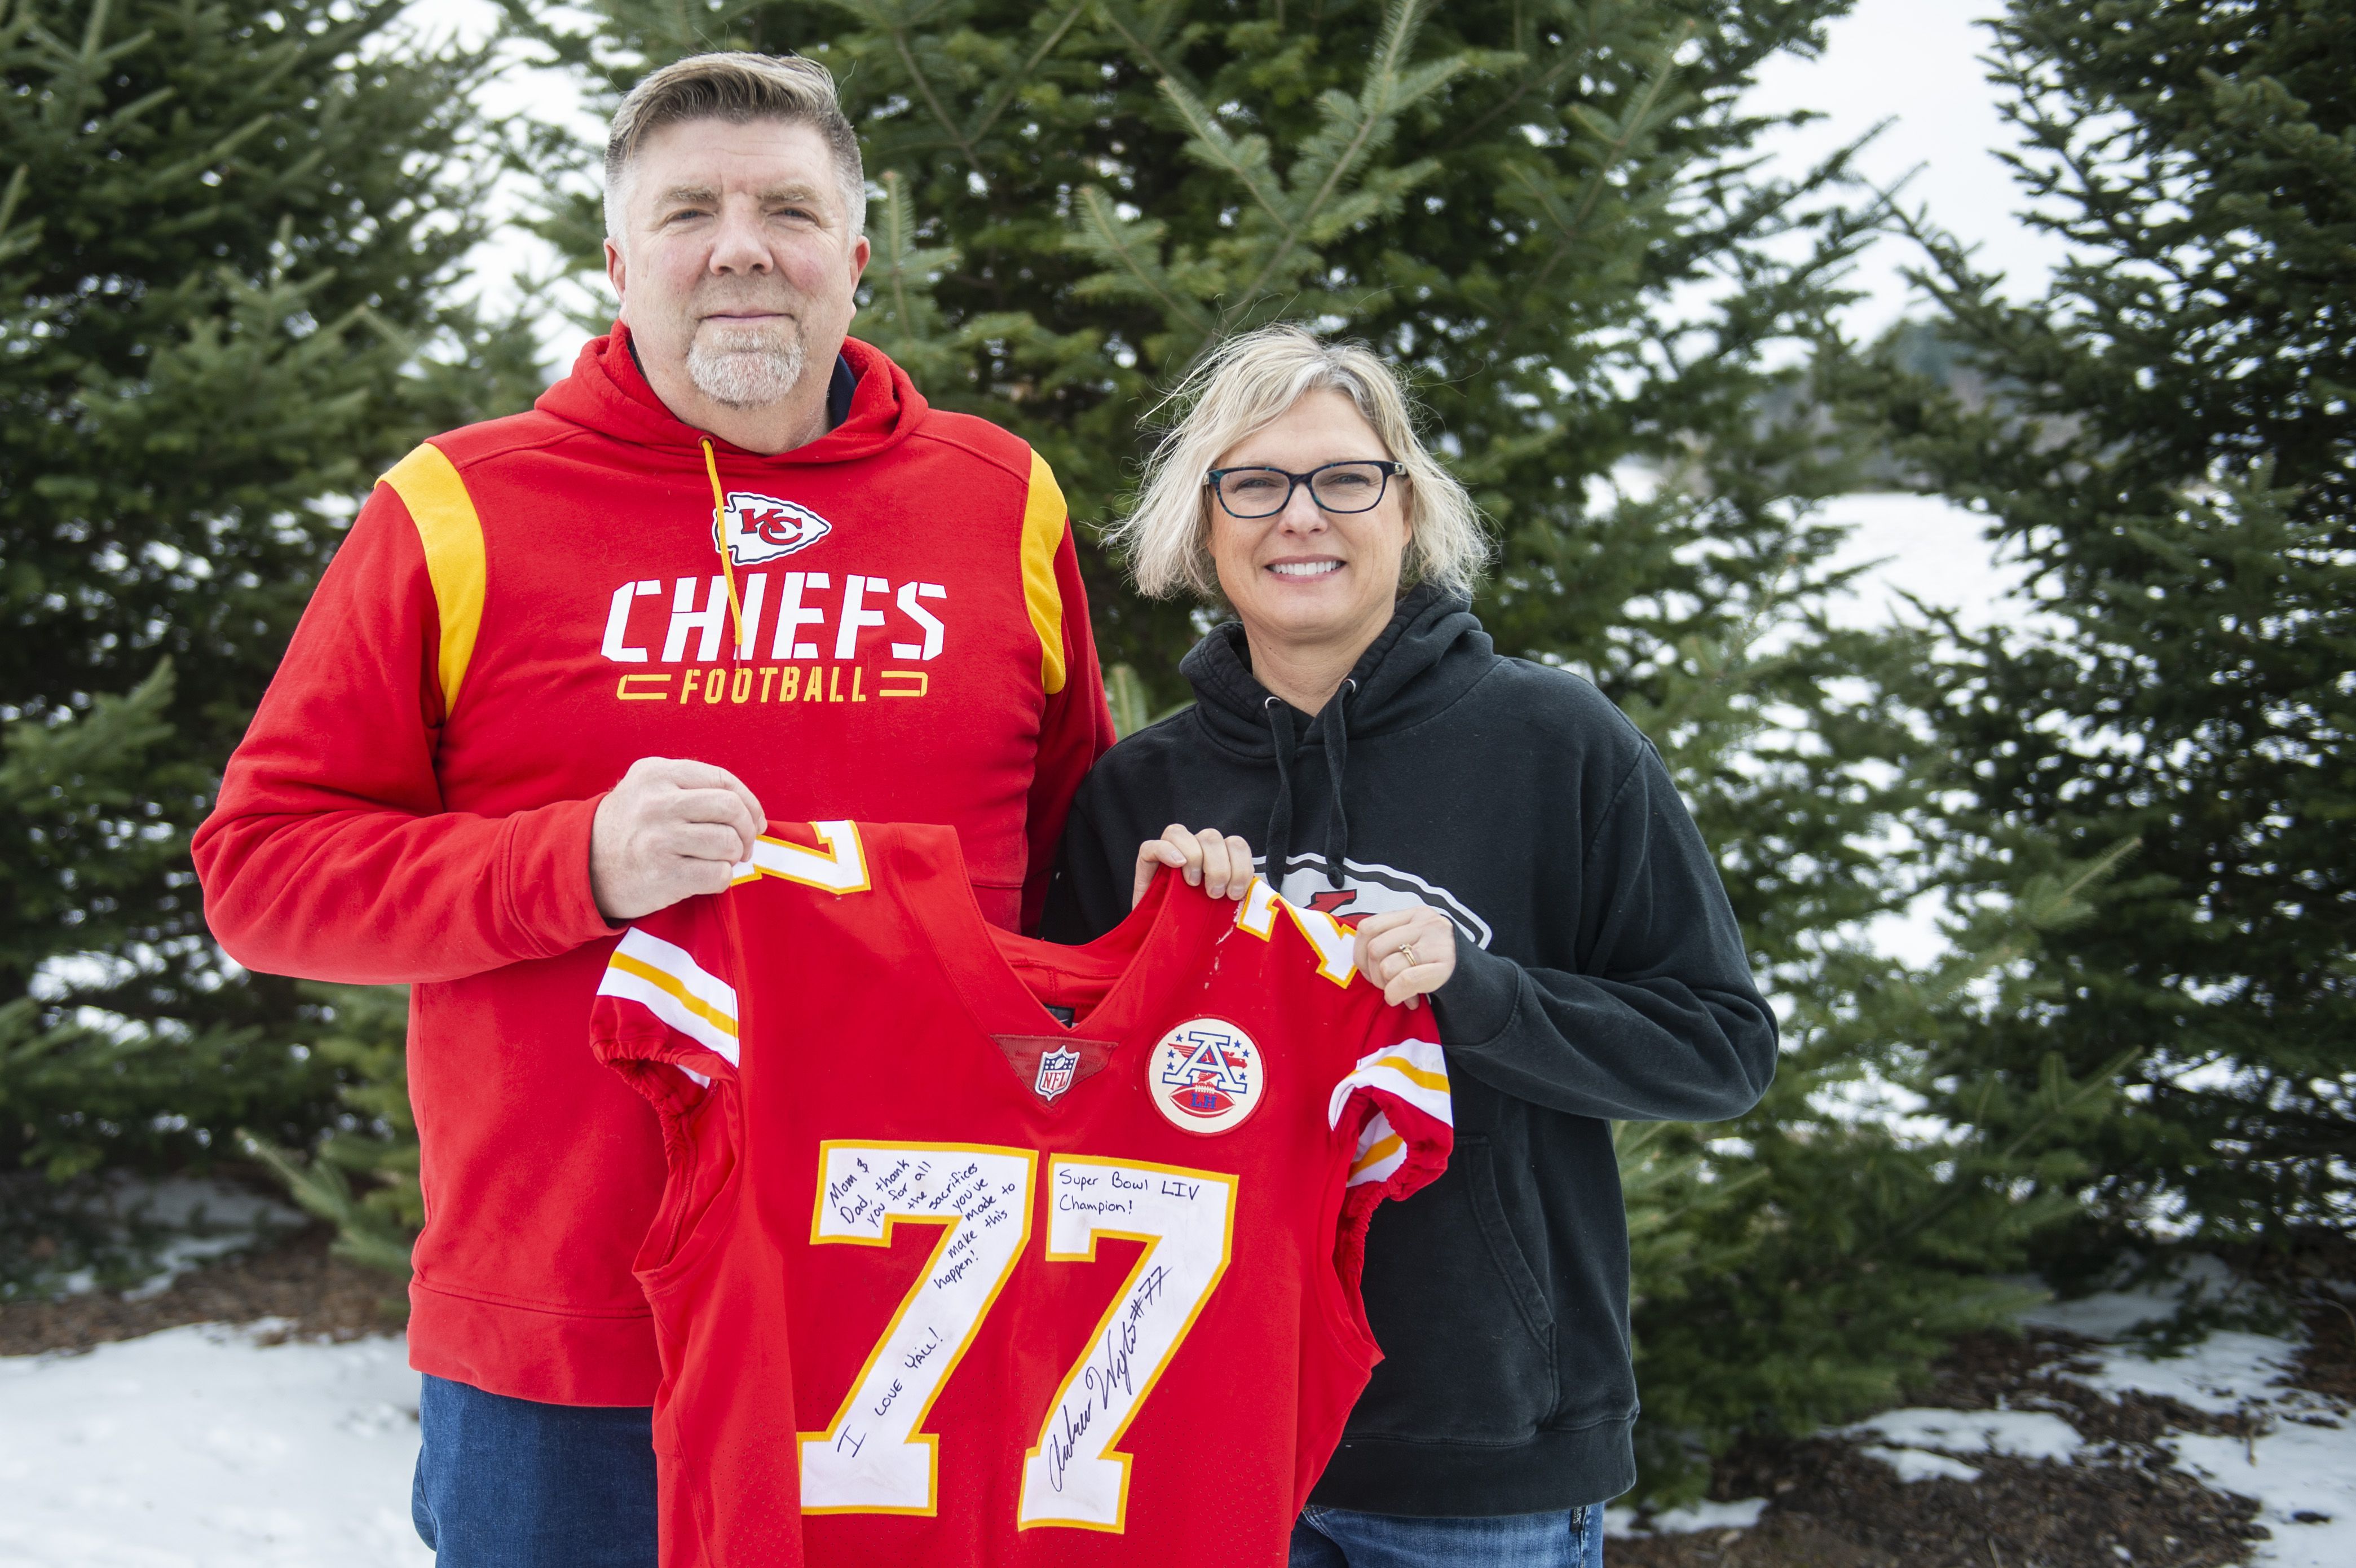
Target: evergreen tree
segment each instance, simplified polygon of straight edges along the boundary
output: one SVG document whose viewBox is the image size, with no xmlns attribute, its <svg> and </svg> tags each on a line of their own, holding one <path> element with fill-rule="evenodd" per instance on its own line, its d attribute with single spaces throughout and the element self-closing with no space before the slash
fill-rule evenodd
<svg viewBox="0 0 2356 1568">
<path fill-rule="evenodd" d="M 1740 917 L 1791 1025 L 1782 1079 L 1758 1113 L 1729 1126 L 1629 1129 L 1622 1147 L 1636 1221 L 1646 1484 L 1660 1497 L 1697 1485 L 1696 1458 L 1743 1429 L 1844 1418 L 1892 1393 L 1956 1328 L 1994 1320 L 2009 1298 L 1985 1285 L 2056 1211 L 2016 1200 L 2019 1182 L 2075 1174 L 2067 1145 L 2105 1109 L 2106 1080 L 2051 1066 L 2027 1086 L 1931 1069 L 1970 981 L 1999 990 L 2104 868 L 2059 869 L 1994 901 L 1940 970 L 1914 976 L 1862 947 L 1862 925 L 1929 887 L 1938 861 L 1899 830 L 1940 779 L 1898 686 L 1929 651 L 1926 638 L 1837 631 L 1823 615 L 1836 538 L 1810 504 L 1853 483 L 1861 455 L 1826 419 L 1810 363 L 1837 364 L 1838 272 L 1871 216 L 1845 205 L 1840 160 L 1795 183 L 1761 176 L 1739 92 L 1769 55 L 1811 49 L 1847 0 L 1412 4 L 1089 0 L 1026 6 L 976 0 L 937 5 L 597 0 L 595 31 L 575 36 L 515 0 L 513 24 L 614 95 L 650 66 L 703 48 L 796 48 L 834 69 L 878 188 L 860 333 L 907 365 L 929 398 L 1012 427 L 1049 456 L 1082 520 L 1096 630 L 1130 720 L 1185 695 L 1176 659 L 1200 630 L 1190 608 L 1139 602 L 1084 526 L 1113 516 L 1150 441 L 1157 394 L 1220 336 L 1280 318 L 1364 339 L 1409 370 L 1435 419 L 1437 442 L 1499 529 L 1502 560 L 1479 608 L 1502 649 L 1587 674 L 1656 739 L 1720 858 Z M 587 264 L 601 229 L 583 150 L 551 133 L 539 162 L 560 165 L 547 230 Z M 1858 1108 L 1876 1093 L 1910 1105 L 1949 1088 L 2004 1112 L 2002 1128 L 1901 1132 Z"/>
<path fill-rule="evenodd" d="M 2052 1051 L 2073 1074 L 2122 1063 L 2123 1113 L 2086 1133 L 2084 1170 L 2063 1183 L 2112 1240 L 2189 1230 L 2203 1245 L 2283 1244 L 2303 1228 L 2356 1221 L 2356 856 L 2351 669 L 2356 656 L 2356 12 L 2334 0 L 2013 2 L 1991 62 L 2026 148 L 2012 160 L 2035 224 L 2069 240 L 2072 255 L 2040 302 L 2008 304 L 1961 249 L 1922 226 L 1944 338 L 1991 392 L 1967 400 L 1901 375 L 1885 391 L 1903 456 L 1936 487 L 1974 507 L 2031 569 L 2019 630 L 1970 641 L 1929 702 L 1953 761 L 1954 840 L 1976 850 L 1964 891 L 2067 857 L 2136 846 L 2097 915 L 2046 945 L 2014 995 L 1980 1008 L 1950 1056 L 2025 1086 Z M 2082 1234 L 2069 1255 L 2099 1262 Z"/>
<path fill-rule="evenodd" d="M 424 43 L 402 27 L 392 0 L 0 0 L 0 717 L 9 739 L 0 779 L 0 1155 L 72 1169 L 108 1157 L 172 1160 L 200 1154 L 241 1123 L 299 1142 L 333 1106 L 326 1067 L 288 1043 L 306 1028 L 294 988 L 230 973 L 206 936 L 185 846 L 340 528 L 376 475 L 423 432 L 519 402 L 530 378 L 525 336 L 482 325 L 452 293 L 476 242 L 490 147 L 474 105 L 484 57 Z"/>
<path fill-rule="evenodd" d="M 1758 582 L 1780 576 L 1787 524 L 1622 508 L 1596 493 L 1623 463 L 1689 464 L 1696 450 L 1746 423 L 1766 351 L 1812 333 L 1850 235 L 1816 180 L 1788 187 L 1747 177 L 1749 149 L 1765 126 L 1734 101 L 1758 64 L 1782 48 L 1814 49 L 1822 22 L 1849 0 L 1756 5 L 1573 0 L 1531 5 L 1066 0 L 1049 5 L 973 0 L 945 5 L 598 0 L 599 29 L 582 36 L 515 0 L 514 26 L 588 72 L 608 103 L 651 64 L 711 48 L 796 48 L 833 69 L 883 197 L 871 208 L 872 263 L 858 332 L 905 363 L 931 400 L 992 418 L 1040 446 L 1086 521 L 1111 517 L 1147 448 L 1155 398 L 1215 337 L 1280 317 L 1365 339 L 1413 370 L 1459 470 L 1504 532 L 1507 568 L 1485 609 L 1510 648 L 1537 648 L 1573 624 L 1601 639 L 1646 603 L 1645 642 L 1666 643 L 1745 620 Z M 1130 663 L 1162 702 L 1184 696 L 1175 661 L 1198 633 L 1186 607 L 1141 603 L 1084 530 L 1091 601 L 1107 661 Z M 586 149 L 542 148 L 541 165 L 568 162 L 548 231 L 588 267 L 603 233 Z M 1657 319 L 1676 291 L 1729 294 L 1676 331 Z"/>
</svg>

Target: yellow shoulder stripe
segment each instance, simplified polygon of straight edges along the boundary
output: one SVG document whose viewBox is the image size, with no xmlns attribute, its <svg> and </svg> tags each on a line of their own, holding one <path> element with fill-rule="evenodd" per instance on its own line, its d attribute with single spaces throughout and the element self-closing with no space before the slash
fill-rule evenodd
<svg viewBox="0 0 2356 1568">
<path fill-rule="evenodd" d="M 1042 682 L 1047 695 L 1062 690 L 1066 677 L 1063 648 L 1063 608 L 1055 578 L 1055 557 L 1067 526 L 1067 507 L 1048 463 L 1033 450 L 1022 537 L 1022 574 L 1026 607 L 1042 648 Z"/>
<path fill-rule="evenodd" d="M 462 480 L 450 460 L 432 443 L 422 443 L 380 479 L 400 496 L 418 532 L 439 613 L 440 634 L 439 677 L 445 715 L 454 708 L 471 659 L 484 608 L 486 582 L 485 549 L 481 522 Z"/>
</svg>

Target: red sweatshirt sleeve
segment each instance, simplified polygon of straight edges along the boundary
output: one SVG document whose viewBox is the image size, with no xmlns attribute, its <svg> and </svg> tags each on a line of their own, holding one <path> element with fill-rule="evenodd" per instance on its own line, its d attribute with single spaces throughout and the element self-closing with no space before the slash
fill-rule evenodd
<svg viewBox="0 0 2356 1568">
<path fill-rule="evenodd" d="M 1027 809 L 1028 862 L 1023 899 L 1022 930 L 1035 933 L 1042 917 L 1060 837 L 1073 797 L 1090 766 L 1112 743 L 1114 736 L 1071 527 L 1067 523 L 1055 558 L 1055 577 L 1062 606 L 1062 633 L 1066 679 L 1062 689 L 1047 697 Z"/>
<path fill-rule="evenodd" d="M 352 984 L 450 981 L 522 960 L 549 957 L 610 933 L 590 894 L 587 849 L 595 799 L 567 801 L 498 817 L 444 811 L 434 763 L 444 714 L 439 681 L 439 613 L 418 532 L 398 494 L 380 484 L 322 579 L 250 729 L 229 763 L 217 805 L 192 844 L 212 933 L 230 956 L 252 969 Z"/>
</svg>

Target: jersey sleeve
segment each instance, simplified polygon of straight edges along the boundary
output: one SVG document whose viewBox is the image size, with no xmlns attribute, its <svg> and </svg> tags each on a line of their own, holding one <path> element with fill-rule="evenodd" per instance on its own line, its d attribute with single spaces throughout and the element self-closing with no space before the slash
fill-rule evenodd
<svg viewBox="0 0 2356 1568">
<path fill-rule="evenodd" d="M 648 1100 L 660 1121 L 667 1171 L 663 1195 L 633 1261 L 633 1270 L 646 1285 L 678 1278 L 711 1250 L 704 1221 L 735 1189 L 742 1145 L 741 1106 L 732 1092 L 738 1064 L 738 1006 L 730 927 L 723 915 L 724 894 L 690 900 L 634 923 L 609 956 L 592 1008 L 593 1046 L 598 1057 Z M 658 1324 L 658 1349 L 667 1373 L 674 1373 L 686 1347 Z"/>
<path fill-rule="evenodd" d="M 701 1088 L 720 1078 L 734 1079 L 738 1064 L 738 1006 L 732 941 L 721 907 L 725 893 L 685 901 L 632 923 L 610 955 L 600 980 L 592 1013 L 592 1040 L 599 1059 L 637 1081 L 647 1064 L 668 1064 Z"/>
<path fill-rule="evenodd" d="M 1430 1010 L 1385 1006 L 1376 1019 L 1376 1044 L 1333 1086 L 1328 1105 L 1329 1126 L 1351 1141 L 1352 1152 L 1335 1259 L 1355 1294 L 1362 1263 L 1365 1232 L 1375 1206 L 1385 1200 L 1404 1199 L 1435 1179 L 1444 1168 L 1452 1148 L 1452 1109 L 1447 1065 L 1440 1044 L 1419 1034 L 1418 1026 L 1430 1026 Z"/>
<path fill-rule="evenodd" d="M 1409 1035 L 1366 1053 L 1334 1088 L 1329 1106 L 1329 1122 L 1337 1128 L 1355 1107 L 1365 1115 L 1348 1182 L 1354 1188 L 1374 1187 L 1366 1200 L 1406 1197 L 1439 1175 L 1452 1147 L 1451 1097 L 1444 1058 L 1438 1043 Z"/>
</svg>

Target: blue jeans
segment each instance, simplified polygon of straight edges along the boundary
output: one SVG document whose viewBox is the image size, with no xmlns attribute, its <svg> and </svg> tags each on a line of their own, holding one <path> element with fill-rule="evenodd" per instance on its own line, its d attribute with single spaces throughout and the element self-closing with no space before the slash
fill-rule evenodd
<svg viewBox="0 0 2356 1568">
<path fill-rule="evenodd" d="M 1493 1517 L 1395 1517 L 1312 1506 L 1304 1510 L 1292 1533 L 1288 1568 L 1602 1568 L 1603 1507 L 1598 1504 L 1558 1511 Z"/>
<path fill-rule="evenodd" d="M 564 1407 L 502 1396 L 426 1374 L 420 1394 L 421 1446 L 412 1490 L 412 1520 L 440 1568 L 657 1568 L 657 1481 L 649 1408 Z"/>
</svg>

